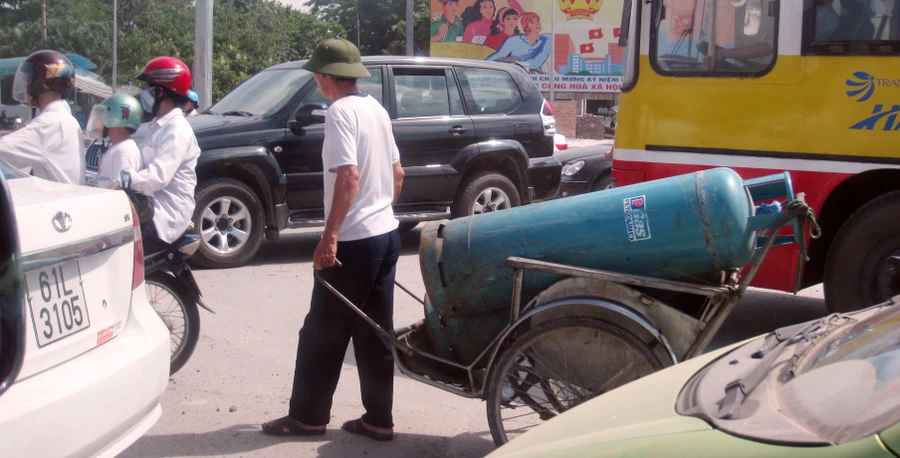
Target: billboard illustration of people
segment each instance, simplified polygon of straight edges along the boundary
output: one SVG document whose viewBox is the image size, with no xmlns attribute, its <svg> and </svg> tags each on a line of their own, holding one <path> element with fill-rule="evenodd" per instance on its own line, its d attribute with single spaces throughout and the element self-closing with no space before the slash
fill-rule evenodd
<svg viewBox="0 0 900 458">
<path fill-rule="evenodd" d="M 431 0 L 431 56 L 448 57 L 519 63 L 530 72 L 534 81 L 542 91 L 549 91 L 552 83 L 555 90 L 567 92 L 619 92 L 624 72 L 624 48 L 618 45 L 623 2 L 617 0 Z"/>
</svg>

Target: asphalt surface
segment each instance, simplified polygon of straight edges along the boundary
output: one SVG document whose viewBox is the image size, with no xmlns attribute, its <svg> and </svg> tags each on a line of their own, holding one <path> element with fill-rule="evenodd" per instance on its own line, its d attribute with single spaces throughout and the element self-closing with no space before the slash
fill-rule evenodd
<svg viewBox="0 0 900 458">
<path fill-rule="evenodd" d="M 292 381 L 298 331 L 308 309 L 313 278 L 311 256 L 320 236 L 317 230 L 286 231 L 280 243 L 265 242 L 251 265 L 229 270 L 198 270 L 194 271 L 207 303 L 218 312 L 214 315 L 201 310 L 201 336 L 197 349 L 185 367 L 172 377 L 162 401 L 163 416 L 148 433 L 120 456 L 125 457 L 215 456 L 244 457 L 478 457 L 494 451 L 483 401 L 462 398 L 398 375 L 395 381 L 395 440 L 384 443 L 342 432 L 339 425 L 363 414 L 352 351 L 348 351 L 334 401 L 332 418 L 327 435 L 310 438 L 286 439 L 262 434 L 260 423 L 286 415 Z M 778 327 L 813 319 L 826 313 L 820 287 L 806 290 L 798 296 L 760 290 L 750 290 L 713 341 L 710 350 L 763 333 Z M 403 235 L 403 250 L 396 279 L 421 297 L 424 293 L 417 255 L 419 228 Z M 422 306 L 398 289 L 395 304 L 395 325 L 399 327 L 422 319 Z"/>
</svg>

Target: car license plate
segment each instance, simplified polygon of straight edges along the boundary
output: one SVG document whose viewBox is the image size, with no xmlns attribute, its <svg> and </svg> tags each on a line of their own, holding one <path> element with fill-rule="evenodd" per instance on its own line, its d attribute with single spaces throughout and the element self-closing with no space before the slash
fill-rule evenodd
<svg viewBox="0 0 900 458">
<path fill-rule="evenodd" d="M 90 327 L 90 321 L 78 261 L 74 260 L 35 270 L 26 273 L 27 298 L 36 335 L 38 346 L 43 347 Z"/>
</svg>

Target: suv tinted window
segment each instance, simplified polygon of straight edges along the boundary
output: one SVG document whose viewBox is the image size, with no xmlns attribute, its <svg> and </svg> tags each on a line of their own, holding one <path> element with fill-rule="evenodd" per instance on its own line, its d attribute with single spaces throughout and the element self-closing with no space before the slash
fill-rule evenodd
<svg viewBox="0 0 900 458">
<path fill-rule="evenodd" d="M 432 116 L 450 116 L 450 94 L 448 90 L 447 77 L 444 69 L 420 69 L 398 68 L 394 67 L 394 74 L 397 114 L 399 118 L 423 117 Z"/>
<path fill-rule="evenodd" d="M 357 86 L 361 91 L 369 94 L 384 106 L 383 99 L 383 80 L 381 67 L 366 67 L 372 76 L 371 78 L 357 80 Z M 314 91 L 306 97 L 303 103 L 324 103 L 329 106 L 333 103 L 324 97 L 317 86 Z"/>
<path fill-rule="evenodd" d="M 521 103 L 521 95 L 512 77 L 506 72 L 495 70 L 468 68 L 457 68 L 466 92 L 466 96 L 473 115 L 482 114 L 497 114 L 510 112 Z"/>
</svg>

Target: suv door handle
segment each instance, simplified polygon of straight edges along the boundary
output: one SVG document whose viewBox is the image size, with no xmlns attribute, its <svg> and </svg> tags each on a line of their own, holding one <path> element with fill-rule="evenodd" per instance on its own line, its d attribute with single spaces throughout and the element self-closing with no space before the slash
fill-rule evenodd
<svg viewBox="0 0 900 458">
<path fill-rule="evenodd" d="M 464 127 L 460 125 L 456 125 L 449 129 L 449 132 L 454 135 L 460 135 L 465 133 L 469 130 Z"/>
</svg>

